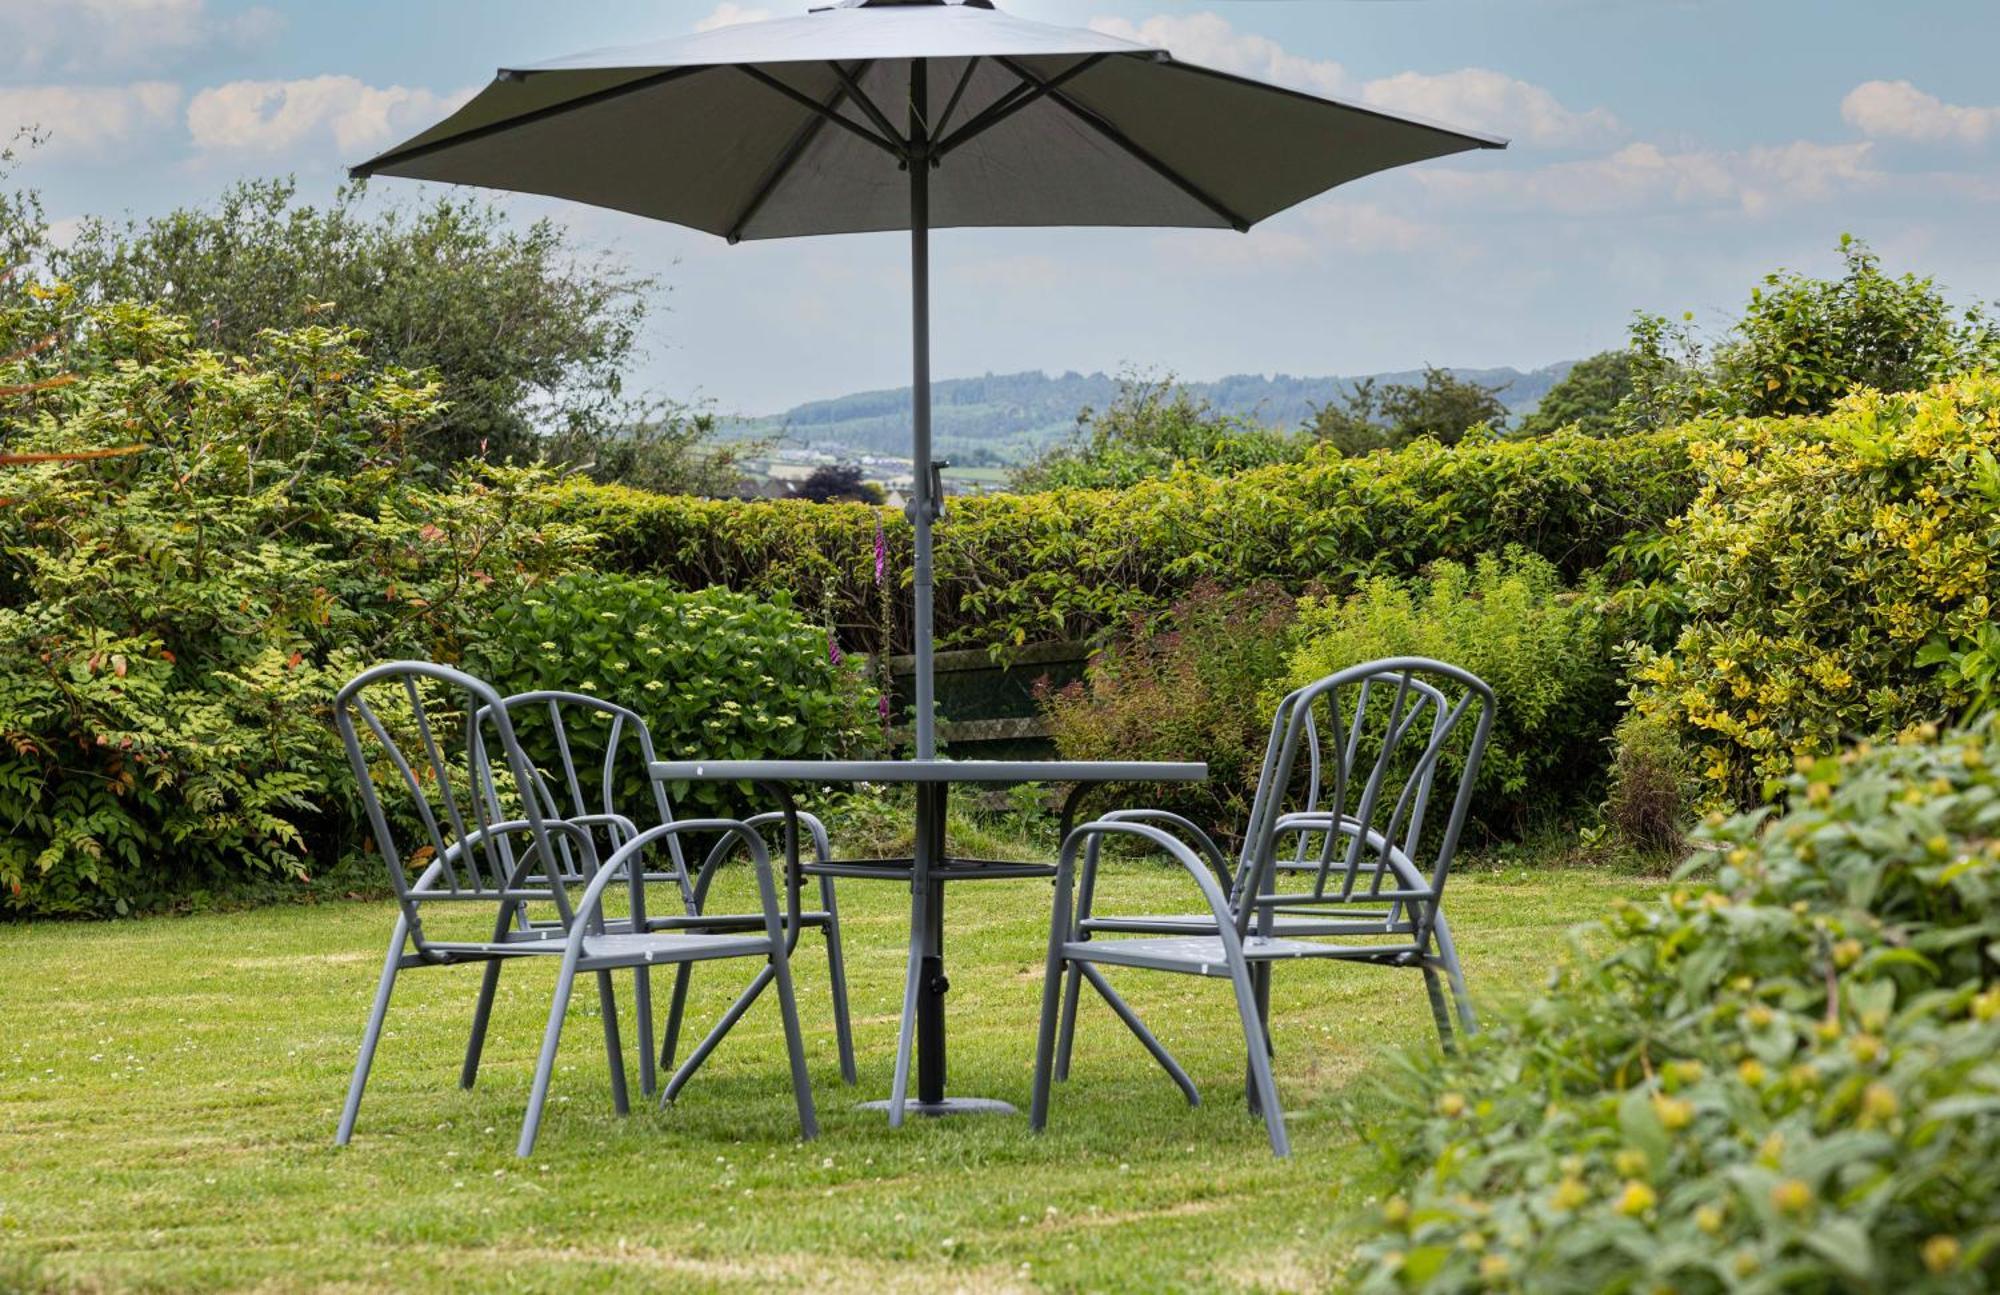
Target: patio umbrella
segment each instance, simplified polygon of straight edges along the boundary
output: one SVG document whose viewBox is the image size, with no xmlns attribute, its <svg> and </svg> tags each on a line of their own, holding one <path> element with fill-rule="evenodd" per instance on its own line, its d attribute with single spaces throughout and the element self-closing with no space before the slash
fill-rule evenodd
<svg viewBox="0 0 2000 1295">
<path fill-rule="evenodd" d="M 917 758 L 935 758 L 932 646 L 932 524 L 939 515 L 940 480 L 932 458 L 929 345 L 929 231 L 940 227 L 1081 225 L 1241 230 L 1334 186 L 1384 169 L 1506 141 L 1367 107 L 1314 96 L 1179 61 L 1168 52 L 1095 31 L 1029 22 L 995 10 L 989 0 L 852 0 L 810 13 L 511 68 L 445 121 L 353 170 L 355 175 L 417 178 L 562 197 L 685 225 L 736 241 L 903 229 L 911 234 L 914 351 L 912 375 L 915 677 Z"/>
</svg>

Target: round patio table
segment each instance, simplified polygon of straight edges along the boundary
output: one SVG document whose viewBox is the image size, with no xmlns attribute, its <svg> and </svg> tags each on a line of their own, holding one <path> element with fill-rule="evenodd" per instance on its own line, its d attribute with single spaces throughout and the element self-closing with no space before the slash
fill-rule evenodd
<svg viewBox="0 0 2000 1295">
<path fill-rule="evenodd" d="M 1085 792 L 1110 783 L 1199 782 L 1208 776 L 1206 764 L 1150 762 L 888 760 L 721 760 L 655 762 L 651 777 L 662 782 L 748 782 L 764 788 L 778 800 L 787 816 L 786 850 L 789 874 L 909 881 L 912 897 L 910 949 L 892 1092 L 887 1101 L 864 1104 L 888 1112 L 891 1126 L 900 1126 L 907 1110 L 924 1115 L 1015 1111 L 1008 1102 L 946 1095 L 947 1068 L 945 998 L 950 986 L 945 972 L 943 930 L 945 885 L 954 882 L 1054 877 L 1054 865 L 960 857 L 951 854 L 945 831 L 948 796 L 952 786 L 993 786 L 1045 782 L 1071 785 L 1060 814 L 1060 838 L 1066 840 Z M 801 865 L 793 788 L 803 784 L 907 783 L 916 789 L 914 850 L 910 859 L 846 860 Z M 918 1067 L 917 1096 L 910 1101 L 908 1089 L 913 1047 Z"/>
</svg>

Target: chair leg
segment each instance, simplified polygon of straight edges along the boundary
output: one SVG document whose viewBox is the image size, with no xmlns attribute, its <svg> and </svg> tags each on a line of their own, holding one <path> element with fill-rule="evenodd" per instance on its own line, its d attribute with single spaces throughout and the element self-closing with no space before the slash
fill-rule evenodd
<svg viewBox="0 0 2000 1295">
<path fill-rule="evenodd" d="M 1060 1031 L 1054 1066 L 1054 1080 L 1066 1081 L 1069 1075 L 1082 975 L 1080 964 L 1071 963 L 1066 973 L 1062 999 Z"/>
<path fill-rule="evenodd" d="M 1289 1140 L 1270 1067 L 1270 1059 L 1265 1047 L 1264 1026 L 1259 1014 L 1251 976 L 1245 966 L 1237 965 L 1230 969 L 1244 1032 L 1249 1063 L 1249 1085 L 1254 1095 L 1254 1108 L 1262 1112 L 1274 1155 L 1285 1158 L 1290 1154 Z"/>
<path fill-rule="evenodd" d="M 928 917 L 923 888 L 919 887 L 914 897 L 909 956 L 890 1099 L 889 1124 L 893 1129 L 903 1123 L 908 1091 L 923 954 L 923 935 Z"/>
<path fill-rule="evenodd" d="M 1461 964 L 1444 915 L 1440 911 L 1435 918 L 1433 933 L 1439 957 L 1442 963 L 1458 1013 L 1460 1026 L 1467 1037 L 1478 1034 L 1479 1026 Z"/>
<path fill-rule="evenodd" d="M 675 984 L 661 1043 L 659 1068 L 662 1073 L 672 1074 L 680 1033 L 683 1023 L 693 964 L 683 963 L 677 968 Z"/>
<path fill-rule="evenodd" d="M 611 971 L 598 971 L 596 975 L 605 1040 L 610 1072 L 614 1108 L 620 1116 L 630 1115 L 629 1094 L 619 1034 L 618 1013 Z"/>
<path fill-rule="evenodd" d="M 1146 1027 L 1129 1005 L 1114 990 L 1097 967 L 1089 964 L 1072 963 L 1072 968 L 1080 968 L 1083 976 L 1182 1091 L 1190 1106 L 1200 1106 L 1199 1093 L 1192 1080 L 1168 1051 Z"/>
<path fill-rule="evenodd" d="M 474 1087 L 483 1051 L 483 1047 L 504 959 L 494 958 L 485 967 L 471 1031 L 461 1072 L 461 1087 L 468 1090 Z"/>
<path fill-rule="evenodd" d="M 817 1138 L 819 1131 L 807 1067 L 788 958 L 781 944 L 774 952 L 770 965 L 775 975 L 789 1057 L 792 1080 L 803 1140 L 811 1140 Z"/>
<path fill-rule="evenodd" d="M 661 1092 L 660 1105 L 664 1107 L 674 1101 L 691 1078 L 774 978 L 773 969 L 767 964 L 753 980 L 750 986 L 738 997 L 682 1065 L 674 1072 Z"/>
<path fill-rule="evenodd" d="M 858 1081 L 852 1037 L 851 1023 L 844 964 L 844 955 L 832 877 L 822 876 L 820 880 L 822 906 L 827 915 L 825 934 L 832 994 L 837 1046 L 842 1078 L 845 1084 L 853 1087 Z"/>
<path fill-rule="evenodd" d="M 407 935 L 407 920 L 399 916 L 393 933 L 353 1074 L 336 1135 L 336 1145 L 344 1146 L 349 1143 L 371 1065 L 379 1040 Z"/>
<path fill-rule="evenodd" d="M 653 1030 L 650 968 L 643 965 L 635 969 L 634 999 L 635 1005 L 635 1028 L 640 1077 L 641 1096 L 650 1097 L 656 1090 L 658 1078 L 653 1046 Z"/>
<path fill-rule="evenodd" d="M 1447 1053 L 1456 1052 L 1456 1045 L 1450 1013 L 1448 1008 L 1439 973 L 1433 966 L 1426 964 L 1421 968 L 1442 1050 Z"/>
<path fill-rule="evenodd" d="M 1258 1016 L 1263 1054 L 1266 1059 L 1274 1058 L 1275 1054 L 1269 1022 L 1269 998 L 1271 969 L 1268 963 L 1257 963 L 1249 967 L 1249 976 Z M 1252 1072 L 1246 1067 L 1246 1098 L 1251 1115 L 1261 1114 L 1257 1085 Z"/>
<path fill-rule="evenodd" d="M 1057 1019 L 1064 1000 L 1062 986 L 1072 978 L 1057 950 L 1057 942 L 1052 940 L 1046 964 L 1042 1008 L 1039 1024 L 1030 1116 L 1030 1130 L 1039 1131 L 1046 1127 L 1057 1048 Z"/>
<path fill-rule="evenodd" d="M 552 1074 L 564 1021 L 576 975 L 576 958 L 567 954 L 563 961 L 555 991 L 531 1090 L 529 1101 L 517 1147 L 517 1157 L 526 1158 L 532 1154 Z"/>
</svg>

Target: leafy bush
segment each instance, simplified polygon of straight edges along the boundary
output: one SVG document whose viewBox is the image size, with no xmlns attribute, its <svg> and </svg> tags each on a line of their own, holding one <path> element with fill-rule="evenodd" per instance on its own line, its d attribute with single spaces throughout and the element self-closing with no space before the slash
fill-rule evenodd
<svg viewBox="0 0 2000 1295">
<path fill-rule="evenodd" d="M 1610 773 L 1606 820 L 1624 843 L 1644 851 L 1668 851 L 1682 846 L 1698 794 L 1675 728 L 1652 715 L 1629 712 L 1613 733 L 1614 759 Z"/>
<path fill-rule="evenodd" d="M 330 724 L 331 694 L 364 660 L 413 655 L 449 660 L 490 601 L 579 561 L 586 539 L 575 527 L 526 518 L 519 502 L 547 482 L 532 472 L 482 472 L 459 476 L 440 494 L 411 479 L 400 450 L 406 435 L 436 414 L 437 388 L 418 374 L 368 364 L 353 333 L 322 327 L 261 334 L 250 354 L 233 357 L 198 347 L 187 322 L 135 305 L 81 306 L 69 289 L 36 288 L 0 302 L 0 387 L 0 438 L 12 452 L 142 445 L 144 453 L 96 464 L 54 463 L 6 470 L 0 533 L 0 910 L 59 913 L 153 908 L 172 897 L 324 872 L 359 847 L 350 776 Z"/>
<path fill-rule="evenodd" d="M 1631 350 L 1605 351 L 1577 362 L 1562 379 L 1550 389 L 1520 427 L 1520 434 L 1531 438 L 1567 428 L 1599 436 L 1616 434 L 1628 430 L 1619 413 L 1633 389 L 1635 359 Z"/>
<path fill-rule="evenodd" d="M 2000 321 L 1979 308 L 1955 309 L 1930 278 L 1889 276 L 1866 243 L 1843 234 L 1839 249 L 1846 268 L 1841 278 L 1826 281 L 1785 271 L 1770 274 L 1752 294 L 1742 318 L 1714 343 L 1707 343 L 1689 324 L 1642 313 L 1631 332 L 1630 397 L 1620 409 L 1620 421 L 1635 427 L 1669 426 L 1705 417 L 1779 417 L 1830 413 L 1841 399 L 1857 391 L 1911 392 L 2000 360 Z"/>
<path fill-rule="evenodd" d="M 468 662 L 504 694 L 541 690 L 581 691 L 626 705 L 644 715 L 662 758 L 812 758 L 850 754 L 880 738 L 872 695 L 855 659 L 835 661 L 826 632 L 806 621 L 782 601 L 766 603 L 724 590 L 682 592 L 657 579 L 587 574 L 567 576 L 529 590 L 495 610 L 468 649 Z M 672 790 L 677 809 L 727 813 L 737 806 L 731 793 L 707 784 L 684 784 Z M 572 732 L 572 748 L 579 760 L 602 760 L 606 732 Z M 634 766 L 620 803 L 647 804 L 644 770 Z"/>
<path fill-rule="evenodd" d="M 1913 722 L 1956 718 L 1979 697 L 1981 675 L 1953 662 L 1952 653 L 1973 653 L 1991 624 L 2000 584 L 2000 376 L 1971 376 L 1921 394 L 1856 395 L 1826 417 L 1710 426 L 1693 451 L 1704 483 L 1677 535 L 1681 550 L 1677 580 L 1687 604 L 1687 621 L 1669 652 L 1638 654 L 1636 706 L 1678 729 L 1712 801 L 1752 804 L 1790 771 L 1794 754 L 1833 751 L 1845 738 L 1893 732 Z"/>
<path fill-rule="evenodd" d="M 1161 621 L 1135 616 L 1124 638 L 1092 661 L 1086 679 L 1041 697 L 1060 752 L 1065 760 L 1205 760 L 1211 771 L 1206 784 L 1147 786 L 1139 796 L 1148 804 L 1180 812 L 1227 838 L 1236 838 L 1247 816 L 1270 729 L 1274 686 L 1282 680 L 1295 600 L 1273 585 L 1232 592 L 1213 582 L 1202 582 Z"/>
<path fill-rule="evenodd" d="M 1425 437 L 1446 446 L 1457 445 L 1478 427 L 1491 431 L 1505 426 L 1509 412 L 1499 396 L 1502 389 L 1460 378 L 1448 370 L 1427 365 L 1421 385 L 1393 383 L 1379 386 L 1374 378 L 1359 381 L 1338 406 L 1330 404 L 1317 408 L 1306 430 L 1312 438 L 1329 449 L 1345 455 L 1361 455 L 1384 449 L 1395 449 Z"/>
<path fill-rule="evenodd" d="M 1457 1056 L 1412 1060 L 1373 1136 L 1406 1188 L 1388 1202 L 1361 1257 L 1362 1290 L 1990 1291 L 2000 1284 L 2000 1008 L 2000 785 L 1990 727 L 1941 741 L 1851 751 L 1806 762 L 1790 781 L 1794 811 L 1775 821 L 1747 814 L 1714 831 L 1722 855 L 1712 883 L 1690 882 L 1649 906 L 1620 905 L 1595 934 L 1599 949 L 1557 970 L 1545 996 L 1505 1013 Z M 1717 856 L 1700 855 L 1682 871 L 1690 878 Z"/>
<path fill-rule="evenodd" d="M 1464 561 L 1515 543 L 1544 556 L 1572 580 L 1604 563 L 1613 548 L 1658 532 L 1690 502 L 1697 486 L 1684 432 L 1675 431 L 1608 440 L 1567 432 L 1525 442 L 1485 442 L 1448 448 L 1429 441 L 1359 461 L 1317 451 L 1302 461 L 1214 478 L 1185 472 L 1118 491 L 1068 490 L 954 500 L 938 529 L 937 630 L 945 645 L 994 647 L 1115 632 L 1135 614 L 1158 615 L 1205 578 L 1240 588 L 1271 581 L 1297 593 L 1317 584 L 1342 593 L 1370 575 L 1413 575 L 1440 558 Z M 602 562 L 617 569 L 659 575 L 689 589 L 718 585 L 766 596 L 786 591 L 863 651 L 910 649 L 903 599 L 889 600 L 895 620 L 887 623 L 873 573 L 876 525 L 886 530 L 890 572 L 907 579 L 911 531 L 902 515 L 864 506 L 694 500 L 574 483 L 548 493 L 546 516 L 579 524 L 602 537 Z"/>
<path fill-rule="evenodd" d="M 1014 474 L 1013 487 L 1021 491 L 1121 488 L 1168 475 L 1182 465 L 1217 476 L 1299 459 L 1307 444 L 1300 437 L 1266 428 L 1244 418 L 1219 414 L 1169 377 L 1161 379 L 1122 377 L 1117 398 L 1103 411 L 1085 409 L 1079 414 L 1075 441 L 1052 448 L 1031 465 Z"/>
<path fill-rule="evenodd" d="M 1483 762 L 1474 812 L 1488 827 L 1517 832 L 1535 811 L 1564 807 L 1590 788 L 1601 767 L 1604 740 L 1612 726 L 1617 681 L 1598 590 L 1570 593 L 1551 562 L 1512 548 L 1503 555 L 1483 555 L 1469 568 L 1451 561 L 1437 562 L 1423 578 L 1374 577 L 1348 598 L 1308 598 L 1303 604 L 1288 665 L 1289 685 L 1295 687 L 1367 660 L 1407 655 L 1432 657 L 1467 669 L 1493 687 L 1498 702 L 1492 736 Z M 1447 762 L 1440 777 L 1456 776 Z"/>
</svg>

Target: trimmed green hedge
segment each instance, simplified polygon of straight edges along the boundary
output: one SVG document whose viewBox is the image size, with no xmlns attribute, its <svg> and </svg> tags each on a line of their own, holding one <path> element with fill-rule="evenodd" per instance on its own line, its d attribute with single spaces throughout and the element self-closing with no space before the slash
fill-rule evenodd
<svg viewBox="0 0 2000 1295">
<path fill-rule="evenodd" d="M 1608 440 L 1573 434 L 1445 448 L 1430 442 L 1360 458 L 1316 457 L 1221 478 L 1182 474 L 1119 491 L 1066 491 L 955 500 L 938 529 L 937 632 L 944 645 L 997 648 L 1043 640 L 1092 638 L 1138 614 L 1156 614 L 1206 577 L 1238 588 L 1260 581 L 1342 594 L 1370 575 L 1414 575 L 1438 558 L 1463 561 L 1516 544 L 1541 556 L 1571 579 L 1604 563 L 1619 545 L 1657 532 L 1689 505 L 1697 487 L 1686 432 L 1672 431 Z M 876 526 L 884 527 L 892 580 L 909 576 L 910 527 L 900 514 L 863 505 L 709 501 L 572 482 L 549 495 L 549 515 L 602 535 L 599 560 L 611 568 L 665 576 L 688 589 L 719 585 L 767 596 L 782 593 L 839 628 L 845 643 L 863 650 L 908 648 L 905 599 L 884 596 L 873 579 Z"/>
</svg>

